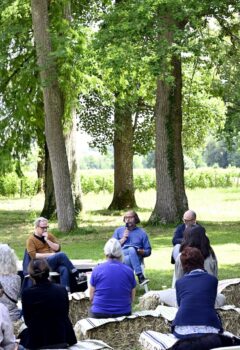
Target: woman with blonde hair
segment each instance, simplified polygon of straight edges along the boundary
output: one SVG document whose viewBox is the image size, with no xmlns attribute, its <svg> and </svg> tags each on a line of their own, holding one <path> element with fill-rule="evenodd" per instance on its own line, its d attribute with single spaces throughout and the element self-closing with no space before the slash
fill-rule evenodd
<svg viewBox="0 0 240 350">
<path fill-rule="evenodd" d="M 21 286 L 21 279 L 17 272 L 17 257 L 13 249 L 12 249 L 6 244 L 0 244 L 0 283 L 4 292 L 0 298 L 0 302 L 5 305 L 8 309 L 11 320 L 14 321 L 18 320 L 20 317 L 21 310 L 18 309 L 17 304 L 18 298 L 20 294 Z"/>
</svg>

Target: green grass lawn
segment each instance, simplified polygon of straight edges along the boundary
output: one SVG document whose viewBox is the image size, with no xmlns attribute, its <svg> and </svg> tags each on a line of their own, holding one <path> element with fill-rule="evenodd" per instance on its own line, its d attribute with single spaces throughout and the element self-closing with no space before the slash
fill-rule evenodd
<svg viewBox="0 0 240 350">
<path fill-rule="evenodd" d="M 239 255 L 240 249 L 240 188 L 228 188 L 226 189 L 200 189 L 188 191 L 189 207 L 197 212 L 199 222 L 205 226 L 212 245 L 216 253 L 219 264 L 219 279 L 239 277 L 240 259 Z M 59 237 L 64 251 L 72 258 L 90 258 L 97 261 L 104 259 L 103 247 L 107 239 L 111 237 L 115 228 L 123 224 L 122 219 L 123 212 L 110 212 L 106 209 L 111 200 L 111 195 L 102 193 L 98 195 L 89 194 L 83 197 L 84 211 L 78 219 L 79 229 L 67 235 L 58 232 L 56 222 L 50 222 L 50 229 Z M 161 289 L 171 286 L 173 267 L 170 263 L 170 258 L 172 247 L 171 241 L 175 225 L 169 225 L 156 227 L 145 225 L 155 204 L 155 191 L 136 193 L 137 202 L 139 207 L 138 211 L 142 224 L 149 235 L 153 249 L 152 255 L 145 260 L 146 275 L 150 278 L 150 289 Z M 32 232 L 34 219 L 38 216 L 43 204 L 43 196 L 39 195 L 31 199 L 0 199 L 0 222 L 1 242 L 10 244 L 16 251 L 18 257 L 22 258 L 27 237 Z M 138 290 L 137 295 L 143 294 L 143 290 Z"/>
</svg>

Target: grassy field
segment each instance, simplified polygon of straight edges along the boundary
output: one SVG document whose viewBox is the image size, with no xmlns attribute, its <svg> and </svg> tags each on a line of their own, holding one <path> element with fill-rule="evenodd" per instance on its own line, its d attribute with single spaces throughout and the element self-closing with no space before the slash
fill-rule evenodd
<svg viewBox="0 0 240 350">
<path fill-rule="evenodd" d="M 189 207 L 195 210 L 198 215 L 198 221 L 206 227 L 209 238 L 218 258 L 219 266 L 219 279 L 235 277 L 240 277 L 239 269 L 240 265 L 240 188 L 228 188 L 226 189 L 201 189 L 188 191 Z M 123 212 L 110 212 L 106 209 L 111 200 L 111 195 L 102 193 L 98 195 L 89 194 L 83 197 L 84 211 L 79 218 L 79 229 L 67 235 L 63 235 L 57 231 L 56 222 L 50 222 L 50 229 L 59 237 L 64 251 L 72 258 L 90 258 L 97 261 L 103 259 L 103 247 L 107 239 L 110 238 L 115 228 L 122 224 L 122 218 Z M 136 193 L 137 202 L 139 207 L 138 212 L 146 231 L 149 235 L 153 249 L 152 255 L 145 260 L 146 266 L 146 274 L 150 279 L 150 289 L 161 289 L 171 286 L 173 267 L 170 263 L 170 258 L 172 247 L 171 240 L 174 229 L 174 225 L 155 227 L 145 225 L 155 204 L 155 191 Z M 0 199 L 0 222 L 1 242 L 10 244 L 16 250 L 18 257 L 22 258 L 27 237 L 32 232 L 34 219 L 38 216 L 43 204 L 43 196 L 39 195 L 33 198 L 21 199 Z M 143 290 L 138 290 L 138 295 L 142 294 Z"/>
</svg>

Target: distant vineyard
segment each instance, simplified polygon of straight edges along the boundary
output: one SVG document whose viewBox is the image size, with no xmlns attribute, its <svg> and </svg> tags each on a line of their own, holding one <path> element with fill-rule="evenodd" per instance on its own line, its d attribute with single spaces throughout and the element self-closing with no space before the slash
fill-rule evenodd
<svg viewBox="0 0 240 350">
<path fill-rule="evenodd" d="M 218 168 L 203 168 L 199 169 L 191 169 L 185 171 L 185 182 L 186 188 L 192 189 L 197 188 L 209 188 L 214 187 L 216 188 L 236 186 L 240 186 L 240 168 L 234 168 L 222 169 Z M 39 187 L 39 181 L 30 176 L 19 179 L 16 174 L 8 174 L 4 177 L 0 177 L 0 196 L 7 197 L 19 197 L 33 196 L 36 194 Z M 82 190 L 84 194 L 90 193 L 109 192 L 109 193 L 113 192 L 113 170 L 84 170 L 81 174 L 81 182 Z M 156 188 L 155 171 L 152 169 L 141 169 L 139 170 L 134 170 L 134 185 L 136 190 L 141 191 L 145 191 Z"/>
</svg>

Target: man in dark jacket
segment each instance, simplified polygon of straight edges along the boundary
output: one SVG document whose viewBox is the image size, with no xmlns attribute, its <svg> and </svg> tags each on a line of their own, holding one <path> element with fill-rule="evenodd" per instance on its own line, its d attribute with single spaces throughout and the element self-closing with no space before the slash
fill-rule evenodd
<svg viewBox="0 0 240 350">
<path fill-rule="evenodd" d="M 188 210 L 184 213 L 183 217 L 183 221 L 184 223 L 180 225 L 178 225 L 174 233 L 173 240 L 172 238 L 173 249 L 172 253 L 171 262 L 174 264 L 177 257 L 179 253 L 180 246 L 182 242 L 184 232 L 187 227 L 196 225 L 196 213 L 192 210 Z"/>
</svg>

